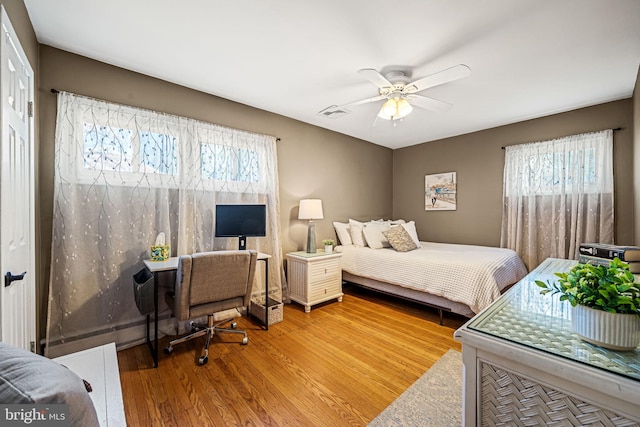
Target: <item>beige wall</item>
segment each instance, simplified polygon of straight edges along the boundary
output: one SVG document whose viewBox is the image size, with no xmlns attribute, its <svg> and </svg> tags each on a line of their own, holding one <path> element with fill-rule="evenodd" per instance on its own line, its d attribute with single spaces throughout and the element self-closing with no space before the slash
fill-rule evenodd
<svg viewBox="0 0 640 427">
<path fill-rule="evenodd" d="M 40 212 L 42 224 L 40 257 L 43 261 L 43 277 L 47 277 L 50 258 L 53 196 L 54 140 L 56 96 L 49 91 L 53 88 L 91 97 L 197 119 L 243 130 L 272 135 L 282 139 L 277 143 L 283 246 L 283 252 L 301 250 L 306 242 L 306 223 L 297 220 L 297 208 L 300 198 L 322 198 L 325 219 L 316 222 L 317 240 L 335 236 L 331 222 L 335 220 L 346 220 L 349 216 L 364 219 L 371 217 L 390 217 L 392 198 L 392 150 L 260 110 L 92 60 L 47 46 L 40 45 L 40 115 L 41 147 L 39 152 L 40 164 Z M 41 279 L 41 290 L 47 281 Z"/>
<path fill-rule="evenodd" d="M 20 41 L 22 47 L 34 71 L 38 69 L 38 42 L 26 9 L 22 0 L 2 0 L 0 3 L 5 9 Z"/>
<path fill-rule="evenodd" d="M 551 139 L 558 137 L 609 128 L 623 127 L 614 133 L 614 159 L 616 238 L 617 244 L 630 244 L 634 243 L 633 232 L 633 123 L 632 100 L 628 99 L 596 106 L 450 138 L 396 150 L 393 156 L 393 217 L 415 220 L 420 239 L 429 241 L 499 246 L 500 238 L 502 187 L 502 178 L 504 163 L 504 151 L 501 146 Z M 424 175 L 451 171 L 457 172 L 457 211 L 424 211 Z"/>
</svg>

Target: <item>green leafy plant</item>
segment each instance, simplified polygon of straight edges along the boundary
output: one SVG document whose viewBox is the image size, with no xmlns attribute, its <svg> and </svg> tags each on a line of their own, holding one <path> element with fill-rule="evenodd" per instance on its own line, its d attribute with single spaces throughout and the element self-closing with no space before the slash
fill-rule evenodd
<svg viewBox="0 0 640 427">
<path fill-rule="evenodd" d="M 609 266 L 586 264 L 577 264 L 567 272 L 554 273 L 559 279 L 554 282 L 535 280 L 536 284 L 541 288 L 540 294 L 560 294 L 560 301 L 569 301 L 572 306 L 580 305 L 613 313 L 630 314 L 636 314 L 640 317 L 640 288 L 634 282 L 634 276 L 629 270 L 628 265 L 617 258 L 610 261 Z"/>
<path fill-rule="evenodd" d="M 326 239 L 322 240 L 323 245 L 327 246 L 328 245 L 334 245 L 334 240 L 332 239 Z"/>
</svg>

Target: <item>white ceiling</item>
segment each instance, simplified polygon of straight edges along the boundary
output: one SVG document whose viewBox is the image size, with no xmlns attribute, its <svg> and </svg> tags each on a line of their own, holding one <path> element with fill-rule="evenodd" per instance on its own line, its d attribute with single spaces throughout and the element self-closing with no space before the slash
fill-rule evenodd
<svg viewBox="0 0 640 427">
<path fill-rule="evenodd" d="M 354 0 L 295 1 L 291 0 L 118 0 L 98 1 L 76 0 L 24 0 L 39 42 L 48 45 L 385 146 L 398 148 L 610 101 L 631 97 L 640 64 L 640 0 L 404 0 L 400 1 Z M 382 72 L 398 68 L 410 70 L 413 81 L 457 64 L 465 64 L 471 68 L 470 77 L 420 92 L 424 95 L 454 104 L 449 111 L 437 113 L 417 108 L 395 127 L 388 121 L 375 118 L 382 101 L 355 107 L 344 117 L 333 119 L 317 114 L 324 108 L 378 95 L 377 88 L 356 73 L 360 68 L 373 68 Z"/>
</svg>

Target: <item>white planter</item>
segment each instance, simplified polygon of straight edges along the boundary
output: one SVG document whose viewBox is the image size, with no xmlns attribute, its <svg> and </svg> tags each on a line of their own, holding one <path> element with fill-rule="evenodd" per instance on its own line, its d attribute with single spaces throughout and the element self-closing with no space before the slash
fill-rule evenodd
<svg viewBox="0 0 640 427">
<path fill-rule="evenodd" d="M 583 340 L 596 345 L 606 348 L 619 351 L 627 351 L 634 350 L 640 343 L 640 317 L 633 314 L 623 314 L 611 313 L 586 307 L 581 305 L 578 305 L 572 308 L 572 329 Z"/>
<path fill-rule="evenodd" d="M 333 245 L 325 245 L 324 247 L 325 253 L 330 254 L 328 253 L 332 253 L 333 247 Z"/>
</svg>

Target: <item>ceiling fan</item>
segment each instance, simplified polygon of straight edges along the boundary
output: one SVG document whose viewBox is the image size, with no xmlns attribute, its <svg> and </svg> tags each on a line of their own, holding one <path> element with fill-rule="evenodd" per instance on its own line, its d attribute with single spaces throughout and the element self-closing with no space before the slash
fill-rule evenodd
<svg viewBox="0 0 640 427">
<path fill-rule="evenodd" d="M 394 121 L 405 117 L 413 110 L 413 106 L 437 112 L 445 111 L 450 108 L 451 104 L 432 98 L 421 95 L 417 93 L 433 87 L 447 83 L 469 76 L 471 72 L 469 67 L 464 64 L 460 64 L 411 82 L 405 71 L 391 71 L 383 75 L 373 69 L 368 68 L 357 70 L 360 75 L 377 86 L 379 95 L 345 104 L 340 106 L 333 105 L 319 112 L 319 114 L 330 117 L 339 117 L 350 112 L 348 108 L 364 104 L 385 100 L 380 109 L 377 116 L 383 119 Z"/>
</svg>

